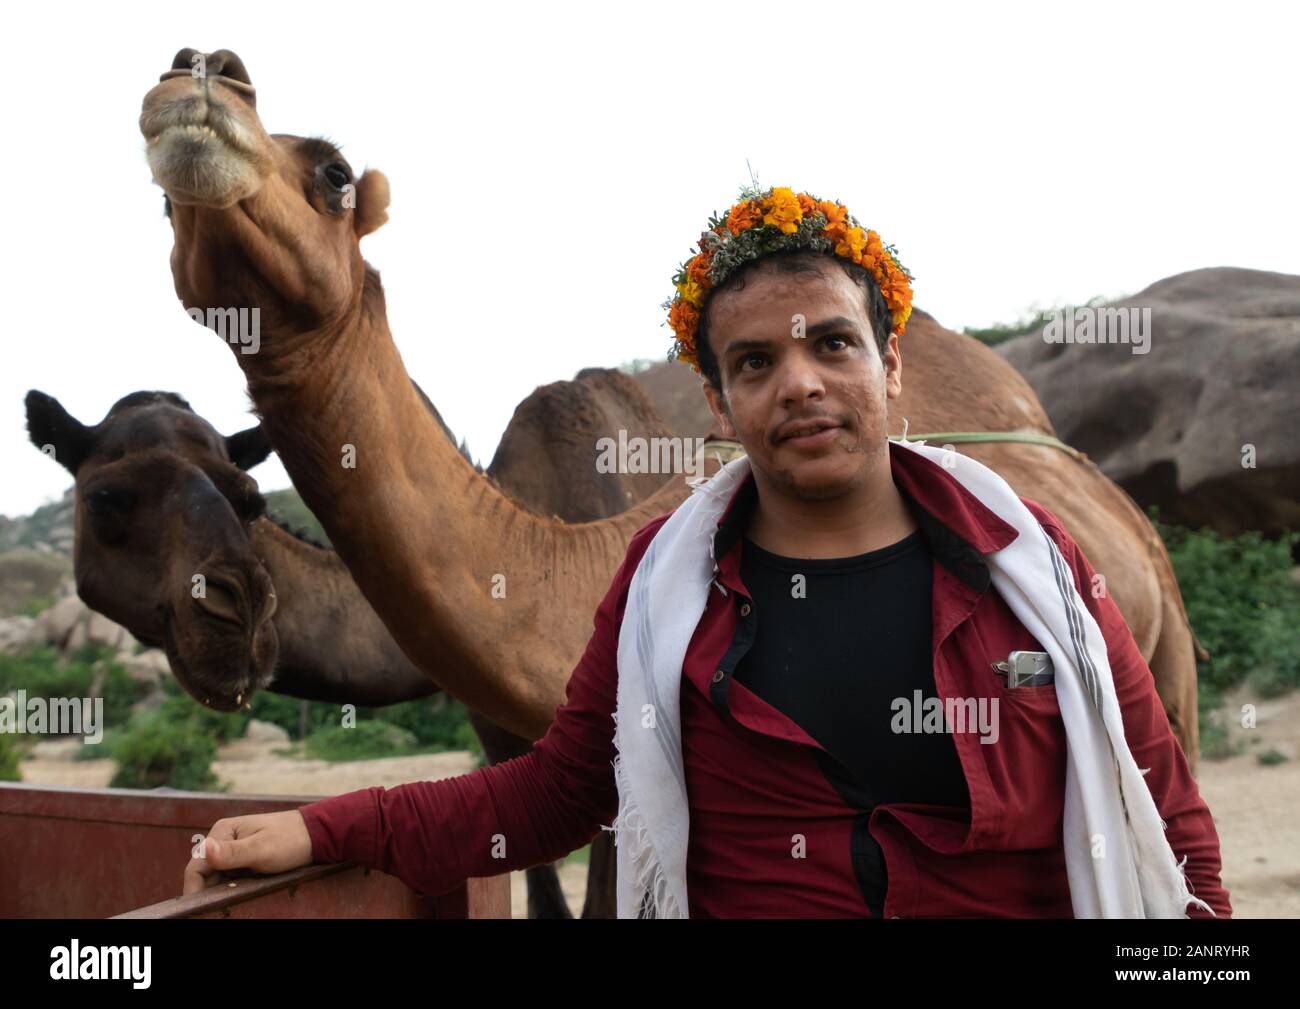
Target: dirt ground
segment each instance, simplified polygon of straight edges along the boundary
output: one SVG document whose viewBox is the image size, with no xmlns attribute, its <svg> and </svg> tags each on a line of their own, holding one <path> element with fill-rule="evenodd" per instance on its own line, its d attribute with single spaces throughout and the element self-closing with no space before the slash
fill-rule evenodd
<svg viewBox="0 0 1300 1009">
<path fill-rule="evenodd" d="M 1228 700 L 1235 719 L 1230 738 L 1239 744 L 1242 752 L 1223 760 L 1202 760 L 1198 783 L 1214 817 L 1221 840 L 1224 883 L 1230 891 L 1235 917 L 1300 918 L 1300 690 L 1275 700 L 1258 701 L 1243 690 Z M 475 766 L 469 754 L 461 752 L 338 763 L 281 757 L 271 752 L 284 744 L 236 742 L 222 746 L 212 771 L 236 793 L 325 796 L 377 785 L 389 787 L 415 780 L 433 780 L 467 773 Z M 23 780 L 27 783 L 105 788 L 113 771 L 111 760 L 83 761 L 32 759 L 21 762 Z M 561 882 L 572 911 L 580 911 L 585 892 L 586 864 L 574 862 L 561 867 Z M 513 915 L 517 918 L 527 917 L 523 872 L 511 873 Z M 1256 705 L 1256 728 L 1243 730 L 1236 724 L 1242 704 Z M 1288 759 L 1268 767 L 1256 755 L 1274 750 Z"/>
</svg>

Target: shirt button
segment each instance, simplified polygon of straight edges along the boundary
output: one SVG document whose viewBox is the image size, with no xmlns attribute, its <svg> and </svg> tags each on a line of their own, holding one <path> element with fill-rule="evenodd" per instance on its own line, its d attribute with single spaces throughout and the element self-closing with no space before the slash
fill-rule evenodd
<svg viewBox="0 0 1300 1009">
<path fill-rule="evenodd" d="M 740 608 L 740 615 L 744 617 L 748 616 L 751 611 L 751 607 L 749 603 L 744 603 Z"/>
<path fill-rule="evenodd" d="M 726 675 L 722 669 L 718 669 L 713 675 L 712 680 L 713 683 L 717 683 L 722 681 Z"/>
</svg>

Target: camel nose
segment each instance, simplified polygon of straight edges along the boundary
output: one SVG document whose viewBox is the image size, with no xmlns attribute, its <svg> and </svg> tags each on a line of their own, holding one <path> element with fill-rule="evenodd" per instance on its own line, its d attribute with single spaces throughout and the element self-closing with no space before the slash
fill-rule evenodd
<svg viewBox="0 0 1300 1009">
<path fill-rule="evenodd" d="M 259 564 L 250 574 L 236 568 L 220 573 L 213 572 L 206 575 L 204 582 L 205 591 L 194 597 L 195 605 L 209 614 L 231 623 L 243 625 L 255 632 L 276 613 L 277 601 L 274 587 L 268 574 Z"/>
<path fill-rule="evenodd" d="M 203 65 L 207 74 L 221 76 L 251 86 L 251 79 L 241 58 L 231 50 L 222 49 L 203 55 Z M 184 48 L 179 51 L 173 59 L 171 70 L 191 70 L 195 64 L 194 57 L 200 55 L 199 51 L 192 48 Z"/>
</svg>

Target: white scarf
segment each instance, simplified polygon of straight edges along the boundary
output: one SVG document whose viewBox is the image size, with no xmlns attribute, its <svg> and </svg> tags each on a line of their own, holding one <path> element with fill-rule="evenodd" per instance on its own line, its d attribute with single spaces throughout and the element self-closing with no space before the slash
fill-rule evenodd
<svg viewBox="0 0 1300 1009">
<path fill-rule="evenodd" d="M 1188 891 L 1181 869 L 1164 835 L 1164 823 L 1128 747 L 1102 633 L 1076 590 L 1071 570 L 1044 529 L 1002 477 L 974 459 L 915 442 L 898 443 L 942 465 L 986 507 L 1020 533 L 1007 547 L 985 556 L 993 585 L 1019 620 L 1052 657 L 1057 696 L 1067 738 L 1063 841 L 1073 910 L 1077 918 L 1182 918 L 1189 903 L 1212 910 Z M 662 524 L 632 577 L 618 643 L 614 767 L 620 805 L 612 827 L 617 844 L 617 912 L 619 917 L 688 918 L 686 877 L 689 819 L 682 752 L 679 698 L 684 656 L 702 614 L 717 570 L 712 543 L 719 519 L 751 468 L 743 454 L 710 477 L 693 480 L 693 494 Z"/>
</svg>

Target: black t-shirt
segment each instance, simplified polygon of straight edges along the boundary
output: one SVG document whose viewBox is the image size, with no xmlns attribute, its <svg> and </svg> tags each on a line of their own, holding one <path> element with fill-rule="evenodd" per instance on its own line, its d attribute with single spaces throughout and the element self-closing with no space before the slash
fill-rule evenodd
<svg viewBox="0 0 1300 1009">
<path fill-rule="evenodd" d="M 932 553 L 921 529 L 892 545 L 854 557 L 814 560 L 784 557 L 768 552 L 746 537 L 741 552 L 740 577 L 751 594 L 756 631 L 753 643 L 736 666 L 734 678 L 791 719 L 824 747 L 863 789 L 867 804 L 916 803 L 969 807 L 969 795 L 954 743 L 948 732 L 896 732 L 899 698 L 913 706 L 919 689 L 923 700 L 937 696 L 932 657 Z"/>
</svg>

